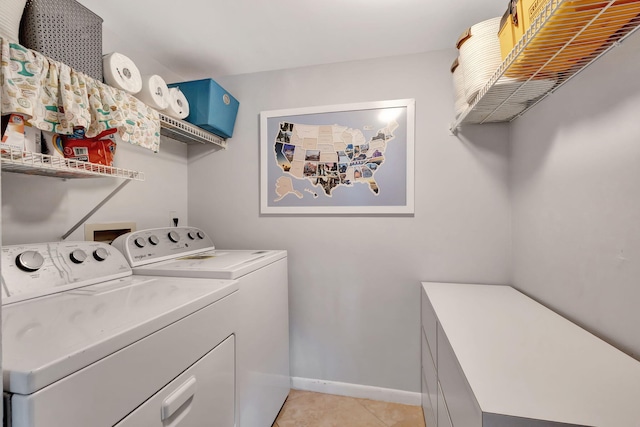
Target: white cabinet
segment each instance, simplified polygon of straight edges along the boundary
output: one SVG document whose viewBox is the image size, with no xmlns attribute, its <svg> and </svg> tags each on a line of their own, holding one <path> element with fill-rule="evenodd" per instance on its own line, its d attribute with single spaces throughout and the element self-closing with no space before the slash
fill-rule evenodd
<svg viewBox="0 0 640 427">
<path fill-rule="evenodd" d="M 447 339 L 440 324 L 438 324 L 437 333 L 437 354 L 438 361 L 437 376 L 439 385 L 445 398 L 447 410 L 452 423 L 456 426 L 473 427 L 482 427 L 482 412 L 475 398 L 473 391 L 467 382 L 463 369 L 459 364 L 453 349 Z M 440 420 L 446 417 L 439 417 Z"/>
<path fill-rule="evenodd" d="M 437 408 L 432 405 L 431 400 L 431 396 L 429 396 L 429 392 L 427 387 L 427 383 L 423 371 L 422 380 L 422 405 L 425 425 L 430 427 L 436 425 L 436 418 L 437 414 L 436 412 Z"/>
<path fill-rule="evenodd" d="M 447 404 L 439 382 L 438 382 L 437 386 L 438 392 L 438 399 L 437 422 L 437 426 L 440 427 L 453 427 L 453 426 Z"/>
<path fill-rule="evenodd" d="M 432 392 L 437 389 L 436 410 L 437 427 L 534 427 L 566 426 L 639 427 L 640 420 L 640 362 L 632 358 L 509 286 L 469 285 L 445 283 L 422 283 L 422 355 L 423 407 L 430 409 Z M 435 362 L 427 357 L 431 355 L 430 349 L 435 349 Z M 433 334 L 434 318 L 436 324 L 434 341 Z"/>
</svg>

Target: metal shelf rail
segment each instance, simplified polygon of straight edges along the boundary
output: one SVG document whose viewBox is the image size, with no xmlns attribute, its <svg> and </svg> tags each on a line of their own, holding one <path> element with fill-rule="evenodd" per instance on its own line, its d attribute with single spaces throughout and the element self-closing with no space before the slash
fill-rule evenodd
<svg viewBox="0 0 640 427">
<path fill-rule="evenodd" d="M 227 149 L 227 143 L 225 139 L 187 122 L 170 117 L 160 113 L 161 134 L 169 138 L 188 144 L 211 144 L 215 145 L 221 149 Z"/>
<path fill-rule="evenodd" d="M 48 155 L 12 149 L 8 147 L 3 147 L 1 153 L 2 171 L 27 174 L 48 176 L 69 179 L 107 177 L 141 181 L 145 180 L 144 173 L 126 169 L 79 161 Z"/>
<path fill-rule="evenodd" d="M 549 0 L 523 36 L 467 109 L 451 125 L 450 131 L 456 135 L 461 124 L 480 124 L 490 122 L 509 122 L 519 117 L 547 96 L 552 93 L 637 30 L 640 25 L 640 1 L 626 0 L 581 0 L 577 1 L 563 0 Z M 555 81 L 548 90 L 539 94 L 540 80 Z M 526 99 L 524 104 L 518 101 Z"/>
</svg>

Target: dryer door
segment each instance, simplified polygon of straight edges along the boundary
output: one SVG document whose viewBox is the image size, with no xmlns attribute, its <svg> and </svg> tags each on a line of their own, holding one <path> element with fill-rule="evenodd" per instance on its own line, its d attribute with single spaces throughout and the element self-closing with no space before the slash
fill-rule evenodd
<svg viewBox="0 0 640 427">
<path fill-rule="evenodd" d="M 156 427 L 233 427 L 235 422 L 235 339 L 232 335 L 204 356 L 120 422 L 114 427 L 138 427 L 143 426 Z"/>
</svg>

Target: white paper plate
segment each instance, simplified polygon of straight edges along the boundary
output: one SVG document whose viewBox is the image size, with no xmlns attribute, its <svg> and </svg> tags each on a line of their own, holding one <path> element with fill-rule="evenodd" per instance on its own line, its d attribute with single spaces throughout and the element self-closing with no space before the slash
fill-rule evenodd
<svg viewBox="0 0 640 427">
<path fill-rule="evenodd" d="M 478 93 L 486 84 L 493 75 L 502 62 L 498 33 L 500 25 L 501 17 L 496 17 L 471 26 L 471 37 L 460 46 L 460 65 L 463 69 L 465 84 L 465 95 L 468 103 L 472 103 Z"/>
</svg>

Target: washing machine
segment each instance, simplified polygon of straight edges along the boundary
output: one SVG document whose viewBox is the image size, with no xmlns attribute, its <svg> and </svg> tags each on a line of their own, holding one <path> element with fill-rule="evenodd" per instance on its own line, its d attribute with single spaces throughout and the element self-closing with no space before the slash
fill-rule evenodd
<svg viewBox="0 0 640 427">
<path fill-rule="evenodd" d="M 236 279 L 239 284 L 239 300 L 237 344 L 237 361 L 239 420 L 239 427 L 268 427 L 272 425 L 290 390 L 287 252 L 282 250 L 217 250 L 211 238 L 200 229 L 192 227 L 168 227 L 131 232 L 115 239 L 112 245 L 120 250 L 129 261 L 135 274 L 169 277 L 186 277 Z"/>
<path fill-rule="evenodd" d="M 2 359 L 4 394 L 4 425 L 15 427 L 168 427 L 233 427 L 236 421 L 235 406 L 236 397 L 235 352 L 238 303 L 238 282 L 234 280 L 180 278 L 134 275 L 127 261 L 120 252 L 108 245 L 96 242 L 56 242 L 2 247 Z"/>
</svg>

